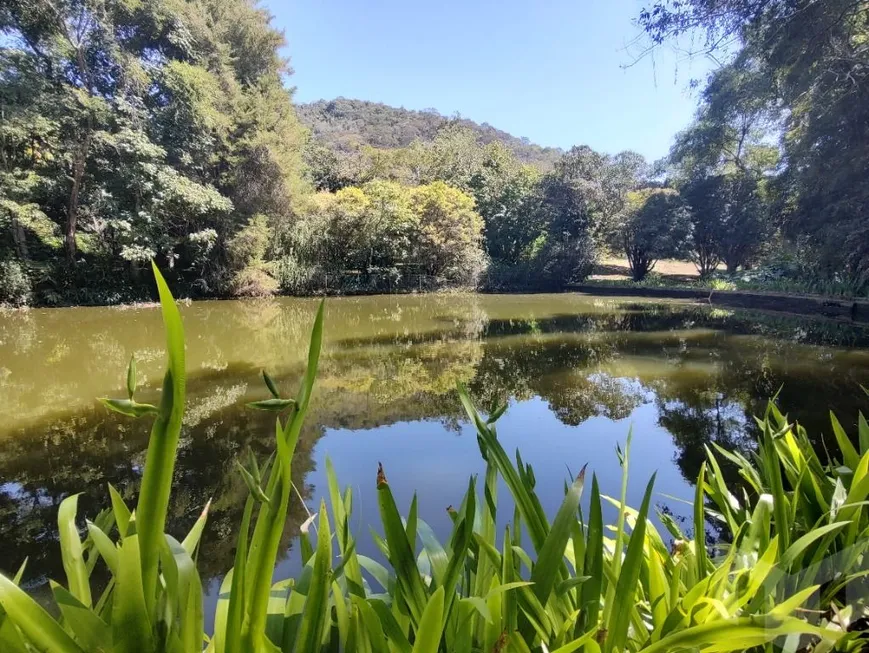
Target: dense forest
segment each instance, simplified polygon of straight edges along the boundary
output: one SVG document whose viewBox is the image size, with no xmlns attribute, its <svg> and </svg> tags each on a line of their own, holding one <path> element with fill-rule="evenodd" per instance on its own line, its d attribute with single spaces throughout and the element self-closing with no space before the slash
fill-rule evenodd
<svg viewBox="0 0 869 653">
<path fill-rule="evenodd" d="M 676 138 L 668 158 L 650 163 L 634 152 L 606 154 L 581 145 L 562 151 L 530 144 L 483 123 L 344 98 L 294 107 L 289 63 L 280 53 L 285 41 L 255 0 L 6 0 L 0 10 L 0 302 L 14 304 L 118 303 L 152 298 L 145 265 L 155 259 L 180 293 L 193 297 L 423 290 L 454 287 L 495 289 L 561 289 L 588 276 L 599 254 L 612 251 L 627 259 L 635 280 L 643 280 L 661 257 L 691 258 L 704 277 L 750 270 L 798 279 L 827 280 L 861 294 L 869 283 L 869 2 L 848 0 L 662 0 L 637 17 L 651 48 L 680 43 L 686 36 L 726 62 L 705 81 L 695 121 Z"/>
</svg>

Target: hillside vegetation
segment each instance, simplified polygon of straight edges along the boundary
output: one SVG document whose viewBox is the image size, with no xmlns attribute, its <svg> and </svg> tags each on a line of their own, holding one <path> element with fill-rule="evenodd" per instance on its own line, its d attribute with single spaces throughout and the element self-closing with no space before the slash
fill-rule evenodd
<svg viewBox="0 0 869 653">
<path fill-rule="evenodd" d="M 521 162 L 534 165 L 544 170 L 550 169 L 563 152 L 560 148 L 544 147 L 532 143 L 526 138 L 516 137 L 485 122 L 479 123 L 463 117 L 448 117 L 441 114 L 435 109 L 417 111 L 369 101 L 339 97 L 333 100 L 322 100 L 296 106 L 299 119 L 310 128 L 314 138 L 342 151 L 353 151 L 364 145 L 380 148 L 404 148 L 410 146 L 415 140 L 432 141 L 444 126 L 457 125 L 468 129 L 475 134 L 481 144 L 498 142 L 506 146 Z"/>
<path fill-rule="evenodd" d="M 707 79 L 694 121 L 675 137 L 669 156 L 652 166 L 635 152 L 603 153 L 581 144 L 564 151 L 540 147 L 483 123 L 345 98 L 294 107 L 283 36 L 256 0 L 152 0 L 146 4 L 113 0 L 12 1 L 0 8 L 0 303 L 54 305 L 134 301 L 154 298 L 142 272 L 150 259 L 162 266 L 178 291 L 190 297 L 412 291 L 457 287 L 503 290 L 561 289 L 588 276 L 598 256 L 614 252 L 628 260 L 633 280 L 643 281 L 661 259 L 691 260 L 705 281 L 722 275 L 776 288 L 823 288 L 847 295 L 869 292 L 869 113 L 869 12 L 866 0 L 744 2 L 727 0 L 662 0 L 638 17 L 654 46 L 693 32 L 709 53 L 727 58 Z"/>
</svg>

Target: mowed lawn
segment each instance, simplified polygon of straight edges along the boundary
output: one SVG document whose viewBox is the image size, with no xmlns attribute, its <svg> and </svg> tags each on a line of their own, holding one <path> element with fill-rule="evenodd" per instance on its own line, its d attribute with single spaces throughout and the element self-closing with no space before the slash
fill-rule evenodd
<svg viewBox="0 0 869 653">
<path fill-rule="evenodd" d="M 693 281 L 700 277 L 693 262 L 670 259 L 658 261 L 652 272 L 675 281 Z M 614 257 L 604 257 L 598 261 L 594 271 L 588 279 L 593 280 L 607 280 L 614 281 L 631 279 L 629 267 L 626 259 Z"/>
</svg>

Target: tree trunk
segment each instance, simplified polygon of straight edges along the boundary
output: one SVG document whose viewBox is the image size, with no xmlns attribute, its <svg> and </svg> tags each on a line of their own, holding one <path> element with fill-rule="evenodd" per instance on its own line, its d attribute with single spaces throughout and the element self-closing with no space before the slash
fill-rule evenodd
<svg viewBox="0 0 869 653">
<path fill-rule="evenodd" d="M 650 270 L 650 259 L 641 252 L 634 248 L 626 248 L 625 252 L 630 268 L 633 281 L 638 282 L 643 280 L 647 275 Z"/>
<path fill-rule="evenodd" d="M 73 164 L 72 187 L 70 193 L 67 211 L 67 220 L 65 234 L 65 241 L 67 257 L 70 264 L 74 264 L 77 252 L 76 241 L 77 216 L 79 204 L 79 197 L 81 185 L 84 174 L 87 153 L 88 139 L 86 139 L 82 146 L 76 154 Z"/>
<path fill-rule="evenodd" d="M 16 247 L 17 251 L 19 257 L 25 264 L 29 262 L 29 252 L 26 240 L 26 235 L 24 229 L 13 212 L 12 221 L 12 229 L 13 241 Z"/>
</svg>

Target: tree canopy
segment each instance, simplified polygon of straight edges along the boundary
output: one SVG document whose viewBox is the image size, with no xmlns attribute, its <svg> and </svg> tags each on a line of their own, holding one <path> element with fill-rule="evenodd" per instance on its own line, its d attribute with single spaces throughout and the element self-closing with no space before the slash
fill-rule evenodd
<svg viewBox="0 0 869 653">
<path fill-rule="evenodd" d="M 32 266 L 64 256 L 71 270 L 86 268 L 90 283 L 96 275 L 135 283 L 138 267 L 152 257 L 181 280 L 211 293 L 224 291 L 228 283 L 226 243 L 256 214 L 278 222 L 292 213 L 293 200 L 301 190 L 301 157 L 305 138 L 282 80 L 292 71 L 277 50 L 284 42 L 264 11 L 246 0 L 130 3 L 89 0 L 6 2 L 0 13 L 0 30 L 6 38 L 0 52 L 0 145 L 0 211 L 5 257 L 13 253 L 15 264 L 32 276 Z M 75 274 L 51 274 L 46 283 L 53 294 L 73 292 L 84 281 Z"/>
<path fill-rule="evenodd" d="M 729 56 L 728 64 L 709 77 L 697 123 L 677 141 L 674 153 L 680 162 L 714 169 L 727 160 L 739 169 L 771 177 L 777 225 L 786 237 L 807 237 L 820 263 L 820 271 L 846 277 L 860 287 L 869 283 L 869 230 L 865 219 L 869 206 L 869 3 L 864 0 L 771 0 L 763 2 L 748 0 L 658 0 L 640 14 L 640 22 L 654 44 L 673 42 L 684 36 L 694 37 L 701 53 Z M 781 164 L 771 146 L 781 150 Z"/>
</svg>

